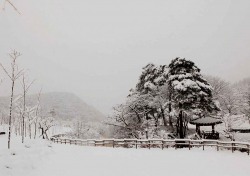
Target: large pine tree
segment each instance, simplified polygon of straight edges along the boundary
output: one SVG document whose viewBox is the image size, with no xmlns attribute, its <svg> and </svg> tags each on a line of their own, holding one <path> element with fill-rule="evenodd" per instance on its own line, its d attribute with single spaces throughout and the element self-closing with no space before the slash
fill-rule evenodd
<svg viewBox="0 0 250 176">
<path fill-rule="evenodd" d="M 212 96 L 212 88 L 206 80 L 202 77 L 200 73 L 200 69 L 191 61 L 184 59 L 177 58 L 171 61 L 169 66 L 168 81 L 168 87 L 171 94 L 171 102 L 172 106 L 177 114 L 177 132 L 180 138 L 184 138 L 186 134 L 185 135 L 186 130 L 185 127 L 187 123 L 186 119 L 187 115 L 193 114 L 200 116 L 219 110 L 213 101 Z"/>
</svg>

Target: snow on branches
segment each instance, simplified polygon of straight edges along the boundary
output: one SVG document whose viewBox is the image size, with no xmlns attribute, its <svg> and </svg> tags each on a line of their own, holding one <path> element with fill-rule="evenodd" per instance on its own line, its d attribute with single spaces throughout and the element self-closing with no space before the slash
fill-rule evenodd
<svg viewBox="0 0 250 176">
<path fill-rule="evenodd" d="M 194 114 L 198 115 L 207 113 L 218 109 L 212 98 L 212 88 L 206 80 L 200 75 L 200 70 L 193 62 L 182 59 L 176 58 L 168 65 L 163 65 L 157 66 L 151 63 L 144 67 L 135 88 L 131 90 L 126 102 L 114 108 L 113 123 L 118 129 L 122 133 L 121 137 L 135 137 L 139 138 L 158 137 L 162 137 L 162 130 L 166 137 L 167 133 L 173 132 L 177 134 L 180 133 L 180 129 L 185 127 L 179 125 L 182 123 L 186 126 L 188 121 L 179 122 L 181 111 L 181 117 L 185 117 L 186 120 L 189 120 Z"/>
<path fill-rule="evenodd" d="M 205 113 L 210 113 L 214 111 L 218 110 L 218 108 L 213 101 L 212 96 L 212 88 L 206 80 L 202 77 L 200 73 L 200 69 L 191 61 L 184 59 L 176 58 L 171 62 L 169 66 L 168 81 L 169 89 L 172 93 L 173 106 L 178 109 L 180 109 L 188 111 L 194 109 L 196 112 L 198 108 Z"/>
</svg>

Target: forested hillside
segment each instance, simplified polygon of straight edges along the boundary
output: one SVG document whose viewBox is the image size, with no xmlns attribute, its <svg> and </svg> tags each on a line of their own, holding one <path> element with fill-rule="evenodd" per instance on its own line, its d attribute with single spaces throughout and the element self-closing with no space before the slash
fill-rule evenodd
<svg viewBox="0 0 250 176">
<path fill-rule="evenodd" d="M 40 100 L 41 99 L 40 105 L 41 103 L 41 111 L 44 116 L 52 115 L 54 116 L 56 120 L 69 120 L 78 119 L 82 121 L 100 121 L 104 119 L 104 115 L 93 107 L 89 105 L 75 95 L 71 93 L 66 93 L 54 92 L 52 93 L 47 93 L 41 94 Z M 9 98 L 7 97 L 0 97 L 0 111 L 4 114 L 8 112 L 9 102 Z M 28 95 L 27 98 L 27 106 L 28 106 L 32 107 L 36 105 L 37 101 L 37 95 Z"/>
</svg>

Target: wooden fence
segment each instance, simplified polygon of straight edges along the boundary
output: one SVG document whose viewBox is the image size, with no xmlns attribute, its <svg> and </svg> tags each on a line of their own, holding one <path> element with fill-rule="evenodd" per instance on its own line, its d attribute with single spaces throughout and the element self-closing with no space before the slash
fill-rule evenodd
<svg viewBox="0 0 250 176">
<path fill-rule="evenodd" d="M 231 141 L 230 142 L 215 140 L 201 140 L 179 139 L 172 140 L 158 139 L 148 139 L 144 140 L 138 139 L 104 139 L 100 140 L 92 139 L 83 140 L 77 139 L 72 139 L 64 138 L 52 137 L 51 139 L 54 143 L 67 144 L 73 145 L 88 146 L 100 146 L 111 147 L 116 148 L 114 147 L 136 148 L 149 148 L 147 149 L 156 148 L 161 148 L 162 150 L 165 148 L 189 148 L 189 150 L 194 147 L 202 147 L 203 150 L 205 150 L 205 147 L 215 147 L 218 152 L 221 149 L 225 149 L 230 150 L 233 152 L 237 150 L 242 152 L 246 152 L 249 156 L 250 152 L 250 143 L 239 142 Z"/>
</svg>

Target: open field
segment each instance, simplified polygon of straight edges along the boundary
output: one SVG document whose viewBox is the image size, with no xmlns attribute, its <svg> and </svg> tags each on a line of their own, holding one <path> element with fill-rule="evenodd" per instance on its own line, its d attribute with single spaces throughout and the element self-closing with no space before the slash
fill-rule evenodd
<svg viewBox="0 0 250 176">
<path fill-rule="evenodd" d="M 98 176 L 100 175 L 105 176 L 130 175 L 135 176 L 170 175 L 180 176 L 178 175 L 192 176 L 200 175 L 207 176 L 233 176 L 237 175 L 244 176 L 248 176 L 250 172 L 250 157 L 244 153 L 236 152 L 233 154 L 229 151 L 222 151 L 218 152 L 213 148 L 202 151 L 202 149 L 194 149 L 190 151 L 187 149 L 167 149 L 162 151 L 161 149 L 154 149 L 150 150 L 146 149 L 132 149 L 116 148 L 94 147 L 86 147 L 71 145 L 55 144 L 47 141 L 35 140 L 26 140 L 25 144 L 20 144 L 21 139 L 17 138 L 18 137 L 13 138 L 12 146 L 12 150 L 7 150 L 7 141 L 6 136 L 0 136 L 0 175 L 3 176 L 27 176 L 31 175 L 42 176 L 49 175 L 54 176 L 58 175 L 63 176 L 71 175 L 72 176 L 85 175 Z"/>
</svg>

